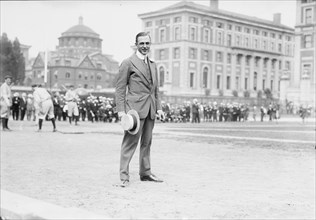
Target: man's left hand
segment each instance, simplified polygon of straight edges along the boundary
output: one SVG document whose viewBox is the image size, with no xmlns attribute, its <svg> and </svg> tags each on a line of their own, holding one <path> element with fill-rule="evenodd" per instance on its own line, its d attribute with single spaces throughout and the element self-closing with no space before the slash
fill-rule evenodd
<svg viewBox="0 0 316 220">
<path fill-rule="evenodd" d="M 165 120 L 165 116 L 163 111 L 162 110 L 158 110 L 157 113 L 161 121 L 162 119 L 162 121 Z"/>
</svg>

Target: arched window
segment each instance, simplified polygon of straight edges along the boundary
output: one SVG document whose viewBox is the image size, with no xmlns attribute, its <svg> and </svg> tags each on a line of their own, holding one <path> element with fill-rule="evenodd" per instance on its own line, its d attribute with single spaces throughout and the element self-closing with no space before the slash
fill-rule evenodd
<svg viewBox="0 0 316 220">
<path fill-rule="evenodd" d="M 101 80 L 102 78 L 102 74 L 100 73 L 98 73 L 96 78 L 98 79 L 96 80 Z"/>
<path fill-rule="evenodd" d="M 164 83 L 164 77 L 165 71 L 163 67 L 161 66 L 159 69 L 159 86 L 162 87 L 163 87 Z"/>
<path fill-rule="evenodd" d="M 207 84 L 208 78 L 208 69 L 209 68 L 205 67 L 203 69 L 203 85 L 202 83 L 203 88 L 207 88 L 208 86 L 208 82 Z"/>
<path fill-rule="evenodd" d="M 68 72 L 66 72 L 65 76 L 66 78 L 70 78 L 70 73 Z"/>
<path fill-rule="evenodd" d="M 87 80 L 88 80 L 88 73 L 85 73 L 84 79 Z"/>
</svg>

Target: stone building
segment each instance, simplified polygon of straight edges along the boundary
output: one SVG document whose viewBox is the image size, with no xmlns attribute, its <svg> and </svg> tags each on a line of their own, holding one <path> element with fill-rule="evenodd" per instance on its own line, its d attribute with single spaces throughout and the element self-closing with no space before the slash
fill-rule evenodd
<svg viewBox="0 0 316 220">
<path fill-rule="evenodd" d="M 280 81 L 283 74 L 293 75 L 294 65 L 294 29 L 281 24 L 281 14 L 274 14 L 271 21 L 227 11 L 219 9 L 219 0 L 210 0 L 210 6 L 206 6 L 187 1 L 183 1 L 157 11 L 139 14 L 143 24 L 143 30 L 150 33 L 152 39 L 151 56 L 156 61 L 159 74 L 160 91 L 166 96 L 175 96 L 179 97 L 192 96 L 203 98 L 221 97 L 240 97 L 249 96 L 255 98 L 266 89 L 270 89 L 275 98 L 280 97 Z"/>
<path fill-rule="evenodd" d="M 45 84 L 47 88 L 63 89 L 69 85 L 73 85 L 76 87 L 81 87 L 93 90 L 100 90 L 105 88 L 114 87 L 114 80 L 118 72 L 119 63 L 113 59 L 111 55 L 102 54 L 102 40 L 99 35 L 90 28 L 83 24 L 83 18 L 79 17 L 79 24 L 70 28 L 59 37 L 59 43 L 55 51 L 48 51 L 46 56 L 45 52 L 40 52 L 34 62 L 32 70 L 33 78 L 33 83 Z M 45 75 L 45 60 L 47 60 L 47 75 Z"/>
<path fill-rule="evenodd" d="M 282 76 L 281 100 L 285 100 L 288 102 L 292 102 L 295 106 L 302 105 L 311 105 L 315 108 L 315 102 L 316 72 L 316 0 L 299 0 L 295 3 L 297 4 L 296 11 L 295 42 L 295 62 L 294 71 L 291 76 L 290 74 Z"/>
</svg>

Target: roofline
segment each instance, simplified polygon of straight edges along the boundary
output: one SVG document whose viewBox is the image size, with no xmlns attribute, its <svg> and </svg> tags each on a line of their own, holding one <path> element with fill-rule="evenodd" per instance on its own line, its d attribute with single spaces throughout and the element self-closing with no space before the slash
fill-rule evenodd
<svg viewBox="0 0 316 220">
<path fill-rule="evenodd" d="M 151 17 L 157 17 L 163 15 L 174 15 L 175 13 L 190 12 L 205 15 L 213 16 L 217 16 L 220 18 L 228 20 L 233 19 L 238 19 L 237 22 L 241 22 L 242 23 L 246 21 L 254 24 L 267 25 L 269 29 L 270 28 L 276 28 L 284 30 L 285 29 L 289 31 L 294 32 L 295 29 L 285 25 L 281 24 L 277 24 L 271 23 L 274 21 L 271 21 L 255 17 L 254 18 L 262 20 L 262 21 L 253 20 L 252 21 L 250 16 L 249 15 L 249 19 L 242 17 L 238 17 L 238 14 L 235 13 L 231 15 L 227 14 L 220 10 L 202 9 L 194 8 L 190 6 L 186 5 L 183 5 L 177 8 L 167 8 L 159 10 L 152 12 L 143 13 L 138 15 L 139 19 L 143 19 Z M 206 12 L 207 14 L 204 13 Z"/>
</svg>

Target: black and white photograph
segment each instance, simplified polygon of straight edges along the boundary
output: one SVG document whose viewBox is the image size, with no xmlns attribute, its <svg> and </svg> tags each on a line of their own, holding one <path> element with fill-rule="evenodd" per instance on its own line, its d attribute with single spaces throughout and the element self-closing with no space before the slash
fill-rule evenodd
<svg viewBox="0 0 316 220">
<path fill-rule="evenodd" d="M 49 220 L 110 219 L 268 219 L 275 220 L 294 219 L 311 220 L 316 218 L 316 0 L 115 0 L 27 1 L 0 1 L 0 220 L 23 220 L 45 219 Z"/>
</svg>

